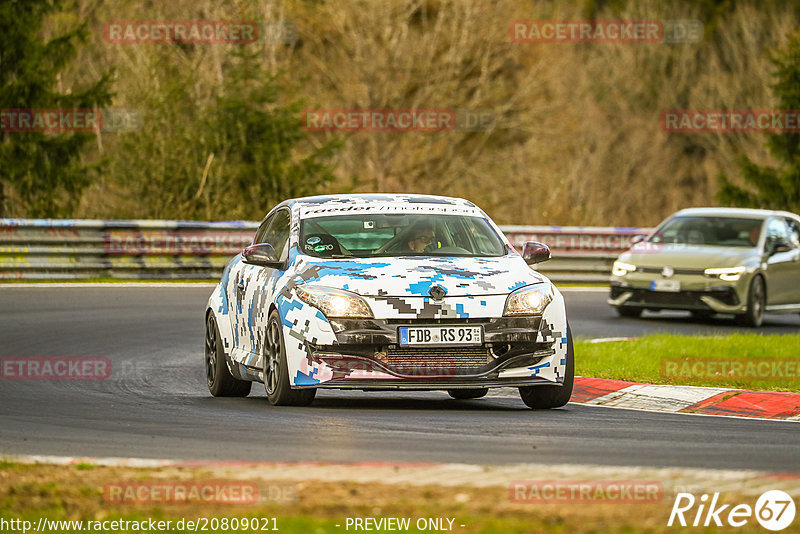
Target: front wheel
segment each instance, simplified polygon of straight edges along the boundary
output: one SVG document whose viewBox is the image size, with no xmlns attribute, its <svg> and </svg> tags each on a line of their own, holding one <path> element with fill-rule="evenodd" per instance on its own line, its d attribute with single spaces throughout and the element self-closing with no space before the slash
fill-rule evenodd
<svg viewBox="0 0 800 534">
<path fill-rule="evenodd" d="M 208 313 L 206 321 L 205 348 L 205 366 L 207 385 L 212 395 L 216 397 L 246 397 L 251 390 L 252 382 L 237 379 L 231 375 L 226 362 L 226 357 L 222 348 L 221 337 L 213 313 Z"/>
<path fill-rule="evenodd" d="M 454 399 L 461 400 L 475 399 L 483 397 L 488 393 L 488 389 L 482 388 L 475 388 L 473 389 L 457 389 L 447 390 L 448 395 Z"/>
<path fill-rule="evenodd" d="M 520 396 L 525 404 L 532 409 L 547 409 L 560 407 L 566 405 L 570 399 L 573 388 L 574 378 L 574 352 L 571 331 L 567 325 L 567 343 L 566 360 L 565 379 L 562 385 L 527 386 L 519 387 Z"/>
<path fill-rule="evenodd" d="M 280 317 L 277 311 L 273 311 L 270 315 L 267 330 L 263 374 L 263 379 L 268 400 L 274 406 L 289 405 L 297 405 L 302 406 L 310 404 L 315 399 L 316 389 L 292 389 L 289 382 L 289 372 L 286 357 Z"/>
<path fill-rule="evenodd" d="M 757 328 L 762 325 L 764 312 L 766 304 L 766 290 L 764 280 L 760 275 L 755 275 L 751 281 L 748 293 L 746 312 L 742 315 L 736 317 L 737 322 L 741 325 Z"/>
</svg>

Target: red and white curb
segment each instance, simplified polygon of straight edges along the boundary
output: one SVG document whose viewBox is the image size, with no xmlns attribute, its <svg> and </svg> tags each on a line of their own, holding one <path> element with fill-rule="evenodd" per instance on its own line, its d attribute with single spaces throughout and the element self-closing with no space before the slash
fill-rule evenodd
<svg viewBox="0 0 800 534">
<path fill-rule="evenodd" d="M 752 391 L 723 388 L 648 384 L 617 380 L 596 378 L 576 377 L 571 402 L 613 407 L 679 413 L 758 418 L 791 421 L 800 421 L 800 393 L 763 391 Z"/>
</svg>

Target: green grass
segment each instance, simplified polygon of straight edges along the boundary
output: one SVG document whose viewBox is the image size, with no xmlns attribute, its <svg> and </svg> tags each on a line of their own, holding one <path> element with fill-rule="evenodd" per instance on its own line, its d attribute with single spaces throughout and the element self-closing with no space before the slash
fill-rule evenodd
<svg viewBox="0 0 800 534">
<path fill-rule="evenodd" d="M 776 335 L 738 334 L 716 337 L 707 337 L 661 334 L 653 334 L 634 340 L 593 343 L 577 340 L 575 344 L 576 374 L 581 376 L 616 379 L 650 383 L 724 387 L 757 390 L 800 391 L 800 338 L 800 334 Z M 738 372 L 731 367 L 735 360 L 742 366 Z M 772 363 L 783 363 L 781 368 Z"/>
<path fill-rule="evenodd" d="M 237 518 L 277 518 L 278 532 L 319 534 L 357 531 L 352 527 L 345 531 L 347 517 L 371 518 L 409 517 L 412 524 L 409 532 L 418 532 L 414 527 L 418 518 L 453 518 L 454 531 L 469 534 L 554 532 L 559 533 L 664 533 L 676 531 L 665 525 L 673 502 L 668 496 L 661 502 L 648 504 L 596 502 L 576 505 L 558 504 L 517 503 L 510 501 L 507 487 L 503 484 L 488 487 L 391 484 L 326 481 L 310 479 L 302 482 L 286 482 L 296 488 L 297 498 L 288 503 L 266 502 L 253 505 L 210 504 L 206 503 L 176 504 L 111 505 L 104 501 L 104 487 L 111 482 L 142 480 L 214 480 L 216 476 L 202 468 L 148 469 L 97 466 L 91 470 L 84 470 L 75 465 L 22 465 L 8 461 L 0 465 L 0 520 L 19 519 L 30 521 L 34 529 L 41 517 L 51 520 L 113 521 L 172 520 L 170 532 L 196 531 L 188 528 L 176 529 L 178 520 Z M 257 529 L 214 528 L 210 521 L 202 532 L 274 532 L 272 520 L 267 530 L 261 530 L 263 519 Z M 737 532 L 764 532 L 759 526 L 749 523 Z M 725 502 L 742 502 L 742 496 L 724 495 Z M 793 525 L 781 532 L 788 534 L 800 532 L 800 525 Z M 49 532 L 73 532 L 68 528 L 55 527 Z M 715 530 L 698 528 L 692 532 L 711 532 Z"/>
</svg>

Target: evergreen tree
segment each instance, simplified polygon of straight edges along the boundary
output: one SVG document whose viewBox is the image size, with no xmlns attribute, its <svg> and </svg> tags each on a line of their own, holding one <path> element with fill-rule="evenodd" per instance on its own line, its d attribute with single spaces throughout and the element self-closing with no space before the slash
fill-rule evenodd
<svg viewBox="0 0 800 534">
<path fill-rule="evenodd" d="M 340 144 L 336 141 L 315 143 L 302 128 L 302 103 L 284 96 L 289 92 L 278 76 L 266 67 L 258 51 L 242 47 L 227 50 L 219 81 L 207 102 L 199 103 L 193 73 L 180 68 L 180 54 L 193 52 L 171 49 L 160 50 L 159 67 L 163 73 L 159 90 L 146 95 L 140 100 L 145 128 L 127 135 L 120 142 L 119 150 L 109 156 L 111 172 L 139 202 L 117 215 L 126 217 L 206 220 L 259 219 L 273 206 L 284 199 L 320 193 L 333 178 L 329 162 Z"/>
<path fill-rule="evenodd" d="M 766 145 L 771 155 L 781 163 L 779 167 L 761 166 L 757 165 L 744 155 L 739 158 L 737 163 L 745 183 L 744 187 L 732 183 L 724 174 L 720 175 L 721 187 L 716 197 L 722 203 L 737 206 L 788 210 L 796 212 L 800 211 L 800 133 L 787 132 L 785 133 L 770 133 Z M 796 114 L 800 108 L 800 31 L 791 37 L 787 46 L 776 55 L 772 60 L 776 68 L 775 74 L 777 81 L 772 87 L 780 110 L 791 110 Z"/>
<path fill-rule="evenodd" d="M 252 218 L 260 219 L 265 211 L 284 199 L 317 194 L 333 177 L 328 161 L 341 144 L 337 139 L 313 148 L 306 142 L 308 135 L 302 128 L 302 103 L 298 101 L 281 104 L 281 94 L 285 89 L 274 74 L 266 71 L 257 55 L 243 49 L 234 52 L 233 63 L 227 77 L 224 91 L 217 99 L 217 106 L 209 121 L 209 131 L 217 133 L 212 138 L 213 150 L 227 161 L 225 181 L 239 200 L 256 209 L 250 212 Z M 301 156 L 297 153 L 300 146 L 305 148 Z"/>
<path fill-rule="evenodd" d="M 55 89 L 59 76 L 75 57 L 78 46 L 86 41 L 88 34 L 86 22 L 63 34 L 46 41 L 41 36 L 43 21 L 50 15 L 60 11 L 64 0 L 3 0 L 0 4 L 0 110 L 93 109 L 111 102 L 111 74 L 107 73 L 88 87 L 60 93 Z M 81 192 L 90 181 L 91 168 L 81 164 L 81 154 L 95 134 L 91 132 L 73 132 L 11 131 L 6 119 L 6 126 L 0 130 L 0 216 L 55 217 L 71 214 Z"/>
</svg>

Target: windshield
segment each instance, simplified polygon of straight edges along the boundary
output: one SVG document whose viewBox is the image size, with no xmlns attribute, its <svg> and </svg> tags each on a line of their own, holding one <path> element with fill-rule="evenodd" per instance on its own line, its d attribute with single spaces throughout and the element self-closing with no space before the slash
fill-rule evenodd
<svg viewBox="0 0 800 534">
<path fill-rule="evenodd" d="M 662 225 L 648 240 L 653 243 L 737 247 L 753 247 L 757 245 L 763 223 L 761 219 L 721 217 L 681 216 L 672 218 Z"/>
<path fill-rule="evenodd" d="M 319 257 L 348 257 L 421 256 L 462 256 L 479 257 L 502 256 L 506 251 L 503 242 L 485 218 L 459 215 L 407 214 L 362 214 L 357 215 L 329 216 L 303 219 L 300 231 L 300 247 L 303 254 Z"/>
</svg>

